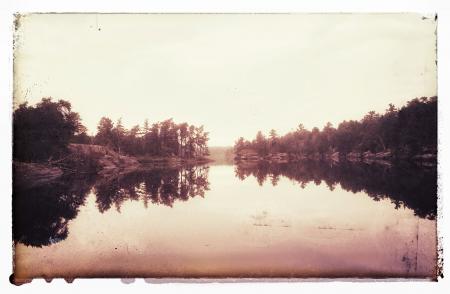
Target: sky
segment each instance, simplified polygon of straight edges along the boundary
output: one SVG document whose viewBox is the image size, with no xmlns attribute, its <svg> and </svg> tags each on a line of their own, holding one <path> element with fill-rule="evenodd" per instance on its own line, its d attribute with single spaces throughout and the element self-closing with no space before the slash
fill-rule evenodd
<svg viewBox="0 0 450 294">
<path fill-rule="evenodd" d="M 46 96 L 70 101 L 74 111 L 79 113 L 90 134 L 95 134 L 100 117 L 106 116 L 115 121 L 120 118 L 127 129 L 146 120 L 154 122 L 171 118 L 175 121 L 204 126 L 210 135 L 209 146 L 231 146 L 241 136 L 248 139 L 254 138 L 259 129 L 267 135 L 272 128 L 281 135 L 295 129 L 301 123 L 308 129 L 315 127 L 321 128 L 329 121 L 336 127 L 342 120 L 359 119 L 372 110 L 383 113 L 390 103 L 400 106 L 416 97 L 437 95 L 436 58 L 436 24 L 433 17 L 405 13 L 401 14 L 30 14 L 21 16 L 15 36 L 14 63 L 14 105 L 27 101 L 32 105 Z"/>
</svg>

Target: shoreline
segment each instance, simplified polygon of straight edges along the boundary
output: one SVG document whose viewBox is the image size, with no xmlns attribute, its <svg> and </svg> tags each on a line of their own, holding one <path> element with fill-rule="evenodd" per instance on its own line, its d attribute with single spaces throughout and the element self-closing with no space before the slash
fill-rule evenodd
<svg viewBox="0 0 450 294">
<path fill-rule="evenodd" d="M 147 167 L 178 167 L 196 165 L 200 165 L 209 163 L 214 162 L 214 160 L 206 157 L 198 158 L 184 158 L 173 156 L 164 157 L 158 156 L 137 156 L 139 157 L 134 157 L 142 166 Z"/>
<path fill-rule="evenodd" d="M 18 186 L 37 186 L 57 181 L 67 176 L 82 177 L 89 177 L 94 176 L 102 178 L 109 178 L 127 174 L 133 171 L 163 168 L 168 168 L 172 169 L 187 166 L 204 165 L 215 161 L 209 158 L 189 159 L 184 159 L 176 157 L 137 157 L 121 155 L 109 149 L 105 149 L 106 153 L 101 155 L 96 153 L 77 150 L 71 145 L 71 153 L 64 161 L 50 162 L 24 162 L 12 160 L 13 178 L 13 185 Z"/>
<path fill-rule="evenodd" d="M 13 160 L 12 164 L 13 172 L 13 184 L 30 186 L 50 183 L 66 176 L 84 177 L 82 176 L 95 176 L 106 178 L 123 175 L 134 171 L 163 168 L 168 168 L 172 169 L 200 165 L 212 164 L 216 161 L 210 157 L 192 158 L 182 158 L 175 156 L 135 156 L 122 155 L 105 146 L 76 144 L 69 144 L 70 154 L 62 160 L 51 162 L 22 162 Z M 299 163 L 307 161 L 323 162 L 332 165 L 338 165 L 342 163 L 361 163 L 389 168 L 402 163 L 409 163 L 420 167 L 429 168 L 437 166 L 437 154 L 422 154 L 407 158 L 394 157 L 390 152 L 376 153 L 351 153 L 344 155 L 335 153 L 304 155 L 281 153 L 274 153 L 264 156 L 260 156 L 255 153 L 247 154 L 235 154 L 234 160 L 228 164 L 237 165 L 255 165 L 260 163 L 279 164 Z"/>
<path fill-rule="evenodd" d="M 416 155 L 411 157 L 395 157 L 389 152 L 384 152 L 374 153 L 368 152 L 360 153 L 352 152 L 344 155 L 337 153 L 318 154 L 302 155 L 283 153 L 274 153 L 263 156 L 258 155 L 254 153 L 243 155 L 237 154 L 234 159 L 235 164 L 241 163 L 246 164 L 265 162 L 271 164 L 296 163 L 307 161 L 325 162 L 336 165 L 342 162 L 355 163 L 375 164 L 389 167 L 401 163 L 412 163 L 419 166 L 428 167 L 437 166 L 437 154 L 433 154 L 429 153 Z"/>
</svg>

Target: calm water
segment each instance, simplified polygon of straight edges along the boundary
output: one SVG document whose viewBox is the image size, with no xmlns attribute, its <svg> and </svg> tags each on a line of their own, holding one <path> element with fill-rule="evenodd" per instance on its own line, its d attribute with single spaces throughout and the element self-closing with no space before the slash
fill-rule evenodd
<svg viewBox="0 0 450 294">
<path fill-rule="evenodd" d="M 384 168 L 365 165 L 350 165 L 330 166 L 314 163 L 291 165 L 248 165 L 239 167 L 231 165 L 145 171 L 109 179 L 68 179 L 54 184 L 28 188 L 15 186 L 14 197 L 15 274 L 18 279 L 33 277 L 90 277 L 94 276 L 175 277 L 434 277 L 436 273 L 436 170 L 415 169 L 411 167 Z"/>
</svg>

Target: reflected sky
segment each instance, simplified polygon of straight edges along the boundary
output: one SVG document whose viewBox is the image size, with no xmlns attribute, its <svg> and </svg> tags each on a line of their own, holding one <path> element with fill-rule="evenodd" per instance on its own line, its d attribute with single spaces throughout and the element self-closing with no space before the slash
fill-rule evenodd
<svg viewBox="0 0 450 294">
<path fill-rule="evenodd" d="M 105 181 L 90 188 L 77 208 L 76 216 L 66 221 L 64 225 L 68 232 L 64 239 L 38 247 L 25 245 L 23 241 L 16 243 L 16 278 L 37 277 L 126 277 L 381 277 L 434 277 L 436 261 L 436 220 L 421 216 L 408 206 L 399 206 L 388 197 L 382 197 L 376 201 L 364 191 L 351 192 L 336 183 L 331 191 L 325 181 L 301 183 L 281 174 L 275 186 L 268 181 L 262 183 L 257 177 L 247 176 L 243 181 L 238 177 L 234 166 L 212 166 L 184 177 L 185 183 L 197 185 L 187 201 L 173 201 L 169 206 L 161 202 L 144 201 L 146 188 L 151 183 L 156 184 L 158 180 L 148 181 L 149 176 L 159 178 L 152 173 L 135 175 L 124 180 Z M 171 183 L 177 187 L 171 195 L 172 199 L 180 199 L 183 181 L 179 172 L 161 174 L 159 192 L 165 183 Z M 103 183 L 124 197 L 116 197 L 108 209 L 100 210 L 98 191 Z M 130 190 L 140 197 L 130 197 Z"/>
</svg>

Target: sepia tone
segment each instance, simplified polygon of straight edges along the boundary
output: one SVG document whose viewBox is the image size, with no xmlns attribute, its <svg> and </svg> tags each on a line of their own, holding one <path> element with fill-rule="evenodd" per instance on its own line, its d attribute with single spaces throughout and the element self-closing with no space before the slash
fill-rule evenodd
<svg viewBox="0 0 450 294">
<path fill-rule="evenodd" d="M 13 176 L 13 220 L 14 266 L 12 280 L 16 285 L 33 279 L 110 277 L 123 278 L 396 278 L 436 280 L 440 274 L 437 238 L 437 150 L 436 17 L 409 13 L 383 14 L 84 14 L 28 14 L 16 16 L 14 48 Z"/>
</svg>

